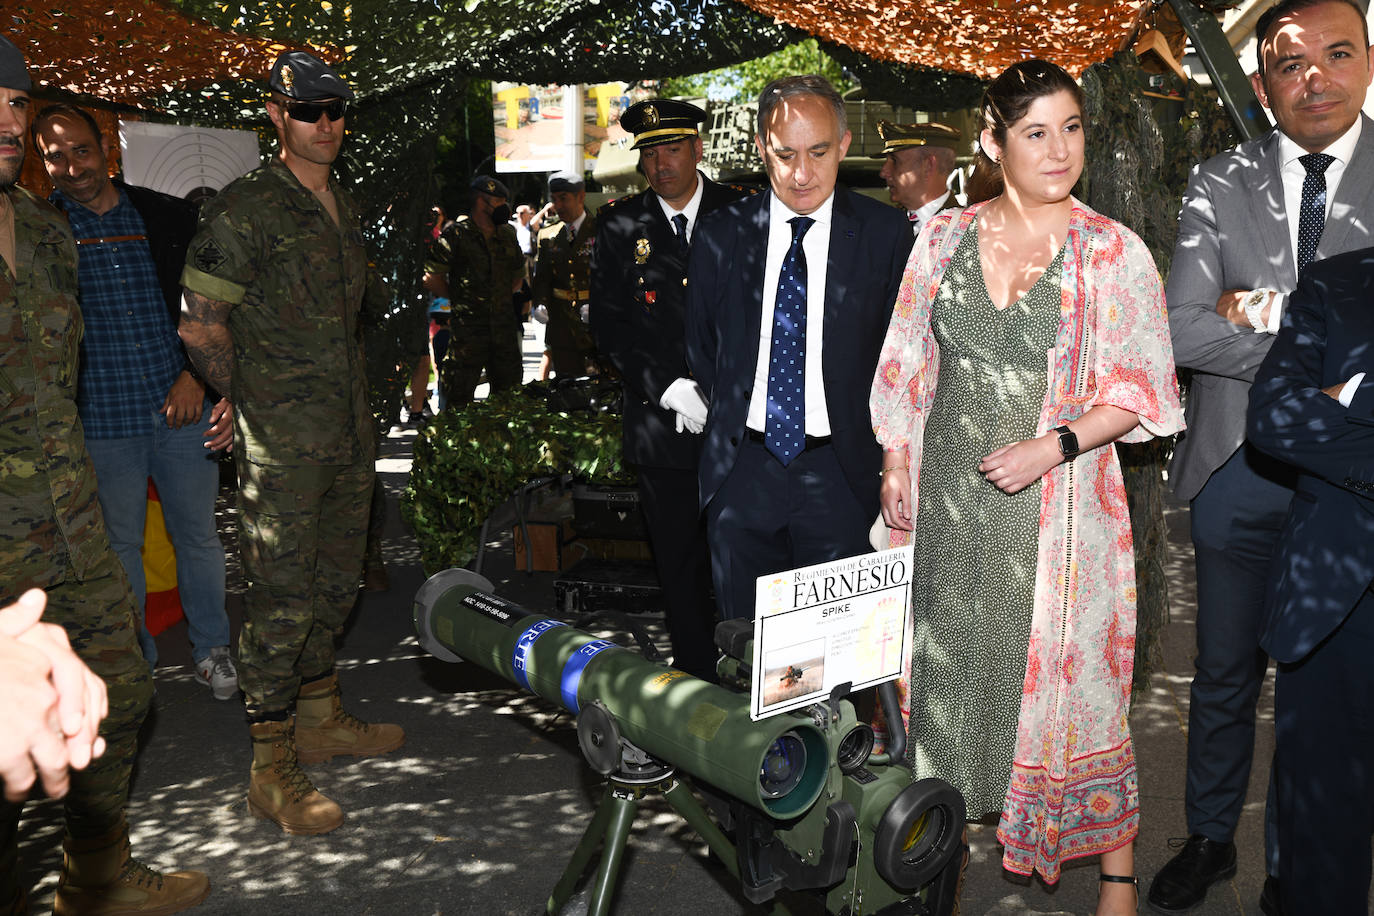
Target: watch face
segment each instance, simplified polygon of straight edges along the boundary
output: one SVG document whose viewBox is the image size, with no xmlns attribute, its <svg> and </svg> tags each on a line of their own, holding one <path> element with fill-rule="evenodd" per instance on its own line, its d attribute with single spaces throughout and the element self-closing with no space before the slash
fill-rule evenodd
<svg viewBox="0 0 1374 916">
<path fill-rule="evenodd" d="M 1062 455 L 1067 458 L 1074 458 L 1079 452 L 1078 441 L 1075 433 L 1065 426 L 1059 429 L 1059 447 Z"/>
</svg>

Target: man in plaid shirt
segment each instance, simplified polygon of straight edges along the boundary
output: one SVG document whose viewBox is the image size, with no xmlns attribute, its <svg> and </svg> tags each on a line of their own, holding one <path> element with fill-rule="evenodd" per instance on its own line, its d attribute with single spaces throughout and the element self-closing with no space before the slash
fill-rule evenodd
<svg viewBox="0 0 1374 916">
<path fill-rule="evenodd" d="M 33 119 L 35 146 L 55 186 L 51 201 L 67 213 L 78 247 L 78 278 L 86 332 L 82 345 L 77 405 L 98 480 L 98 493 L 112 544 L 133 586 L 138 607 L 143 608 L 146 590 L 142 559 L 148 476 L 156 483 L 167 530 L 176 553 L 178 592 L 188 621 L 197 679 L 210 686 L 216 699 L 227 700 L 238 691 L 237 674 L 229 652 L 230 631 L 225 608 L 225 555 L 213 512 L 220 477 L 215 452 L 233 445 L 229 401 L 208 394 L 187 358 L 177 334 L 180 300 L 179 276 L 196 223 L 196 206 L 177 198 L 115 182 L 108 178 L 106 141 L 91 115 L 73 106 L 60 104 L 46 107 Z M 156 663 L 156 645 L 142 626 L 139 639 L 150 668 Z"/>
</svg>

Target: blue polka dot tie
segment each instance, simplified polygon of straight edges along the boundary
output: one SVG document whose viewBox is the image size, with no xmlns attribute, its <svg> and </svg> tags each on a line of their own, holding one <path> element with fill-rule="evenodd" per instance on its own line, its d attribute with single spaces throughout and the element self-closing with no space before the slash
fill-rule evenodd
<svg viewBox="0 0 1374 916">
<path fill-rule="evenodd" d="M 807 231 L 814 222 L 812 218 L 799 216 L 788 221 L 792 227 L 792 240 L 780 271 L 774 308 L 767 395 L 765 446 L 785 467 L 805 449 L 805 340 L 807 285 L 807 266 L 802 242 Z"/>
<path fill-rule="evenodd" d="M 672 221 L 678 241 L 681 253 L 685 255 L 688 253 L 689 245 L 687 233 L 687 227 L 688 221 L 685 214 L 676 214 L 672 217 Z"/>
<path fill-rule="evenodd" d="M 1299 159 L 1306 171 L 1301 195 L 1297 252 L 1297 271 L 1299 276 L 1315 257 L 1316 250 L 1323 231 L 1326 212 L 1327 190 L 1324 172 L 1334 160 L 1332 156 L 1320 153 L 1303 154 Z"/>
</svg>

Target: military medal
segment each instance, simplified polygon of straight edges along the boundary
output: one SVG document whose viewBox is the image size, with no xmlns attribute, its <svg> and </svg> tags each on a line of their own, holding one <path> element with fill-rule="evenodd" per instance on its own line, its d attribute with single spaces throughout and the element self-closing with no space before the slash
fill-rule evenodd
<svg viewBox="0 0 1374 916">
<path fill-rule="evenodd" d="M 652 252 L 649 240 L 646 238 L 641 238 L 635 241 L 635 263 L 641 265 L 646 264 Z"/>
<path fill-rule="evenodd" d="M 656 297 L 656 292 L 653 290 L 646 290 L 644 293 L 644 301 L 646 305 L 651 305 L 655 303 Z"/>
</svg>

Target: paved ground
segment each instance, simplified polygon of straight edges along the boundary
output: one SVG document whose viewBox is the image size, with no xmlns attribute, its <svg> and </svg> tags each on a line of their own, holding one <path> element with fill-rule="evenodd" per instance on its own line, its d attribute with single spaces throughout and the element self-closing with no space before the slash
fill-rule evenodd
<svg viewBox="0 0 1374 916">
<path fill-rule="evenodd" d="M 216 701 L 192 679 L 184 623 L 159 636 L 156 709 L 149 720 L 129 807 L 135 853 L 156 866 L 203 869 L 211 875 L 213 890 L 199 914 L 536 914 L 542 907 L 600 794 L 599 782 L 580 758 L 570 717 L 473 666 L 441 663 L 420 651 L 411 632 L 411 599 L 423 581 L 415 543 L 396 513 L 396 499 L 404 485 L 414 433 L 389 438 L 379 468 L 392 500 L 385 550 L 392 576 L 389 592 L 361 594 L 338 656 L 346 702 L 362 718 L 402 723 L 409 738 L 403 748 L 383 758 L 310 767 L 317 785 L 345 807 L 345 826 L 324 837 L 290 837 L 248 813 L 244 799 L 250 752 L 241 703 Z M 1137 855 L 1143 885 L 1170 855 L 1169 840 L 1185 833 L 1182 806 L 1185 735 L 1193 638 L 1193 590 L 1185 508 L 1169 508 L 1174 619 L 1165 635 L 1165 669 L 1132 714 L 1141 781 L 1142 829 Z M 622 873 L 617 914 L 750 914 L 767 912 L 742 900 L 726 873 L 703 856 L 703 845 L 665 805 L 656 802 L 643 808 Z M 1096 863 L 1067 869 L 1056 891 L 1005 879 L 991 826 L 975 826 L 963 913 L 973 915 L 1092 913 L 1096 894 Z M 1248 806 L 1238 835 L 1240 868 L 1235 879 L 1214 889 L 1201 914 L 1255 914 L 1263 877 L 1261 821 L 1271 737 L 1272 693 L 1266 688 L 1260 711 L 1263 722 Z M 23 830 L 22 867 L 35 892 L 35 912 L 46 912 L 60 866 L 58 809 L 48 803 L 32 805 Z M 493 526 L 494 548 L 484 572 L 504 595 L 538 612 L 553 608 L 553 575 L 513 571 L 508 523 Z M 230 609 L 237 632 L 243 586 L 232 571 Z"/>
</svg>

